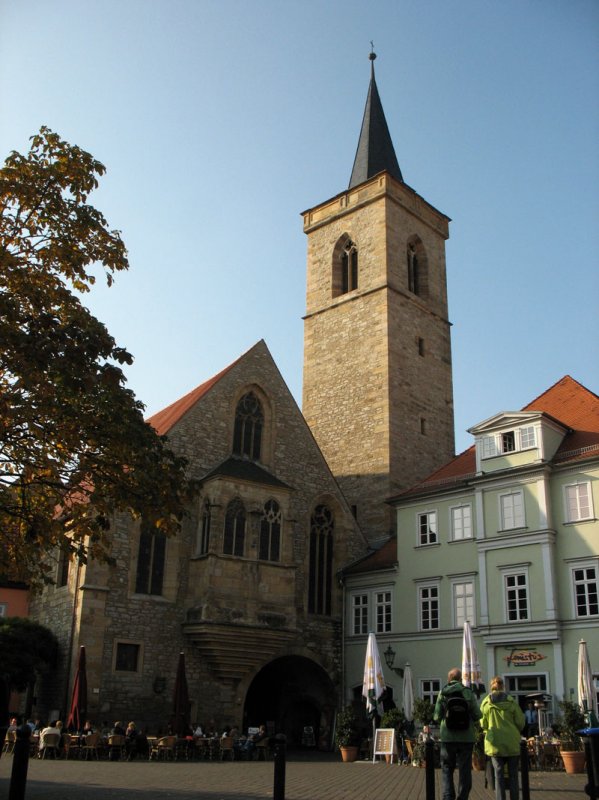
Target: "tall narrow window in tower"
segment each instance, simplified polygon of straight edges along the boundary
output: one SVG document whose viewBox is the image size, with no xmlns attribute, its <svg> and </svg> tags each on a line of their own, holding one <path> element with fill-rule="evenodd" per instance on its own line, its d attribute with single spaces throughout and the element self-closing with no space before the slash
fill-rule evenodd
<svg viewBox="0 0 599 800">
<path fill-rule="evenodd" d="M 308 589 L 308 612 L 312 613 L 330 615 L 331 611 L 331 595 L 332 585 L 334 517 L 332 512 L 326 505 L 317 505 L 311 517 Z"/>
<path fill-rule="evenodd" d="M 228 504 L 225 515 L 223 550 L 224 554 L 239 556 L 244 556 L 246 517 L 245 508 L 240 498 L 236 498 Z"/>
<path fill-rule="evenodd" d="M 139 594 L 162 595 L 165 561 L 166 538 L 162 533 L 150 531 L 142 526 L 139 544 L 137 567 L 135 592 Z"/>
<path fill-rule="evenodd" d="M 237 405 L 234 430 L 233 453 L 256 461 L 260 459 L 261 453 L 261 445 L 264 417 L 260 402 L 253 392 L 248 392 L 241 399 Z"/>
<path fill-rule="evenodd" d="M 276 501 L 271 499 L 265 503 L 260 525 L 259 559 L 271 561 L 279 561 L 280 555 L 281 521 L 281 510 L 279 505 Z"/>
<path fill-rule="evenodd" d="M 408 288 L 410 292 L 418 296 L 426 299 L 428 296 L 428 258 L 423 244 L 418 236 L 414 236 L 408 241 L 406 258 L 407 270 Z"/>
<path fill-rule="evenodd" d="M 358 249 L 356 244 L 345 234 L 338 241 L 334 250 L 333 261 L 333 296 L 338 296 L 352 291 L 358 288 Z"/>
<path fill-rule="evenodd" d="M 418 256 L 414 245 L 410 244 L 408 248 L 408 282 L 409 290 L 416 295 L 420 295 L 419 267 Z"/>
</svg>

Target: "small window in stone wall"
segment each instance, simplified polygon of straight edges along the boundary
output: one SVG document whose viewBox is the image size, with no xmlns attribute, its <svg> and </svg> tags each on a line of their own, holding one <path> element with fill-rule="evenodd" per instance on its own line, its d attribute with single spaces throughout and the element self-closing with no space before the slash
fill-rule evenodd
<svg viewBox="0 0 599 800">
<path fill-rule="evenodd" d="M 62 549 L 59 554 L 56 583 L 57 587 L 62 587 L 67 585 L 70 565 L 70 555 Z"/>
<path fill-rule="evenodd" d="M 124 672 L 139 672 L 141 665 L 140 661 L 141 645 L 137 643 L 123 642 L 117 642 L 114 663 L 114 670 Z"/>
<path fill-rule="evenodd" d="M 5 603 L 0 603 L 0 617 L 4 617 L 7 616 L 8 605 Z"/>
</svg>

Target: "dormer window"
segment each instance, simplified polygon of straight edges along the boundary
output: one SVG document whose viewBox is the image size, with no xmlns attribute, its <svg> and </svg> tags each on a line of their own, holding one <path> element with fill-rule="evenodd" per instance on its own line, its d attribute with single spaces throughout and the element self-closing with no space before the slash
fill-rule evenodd
<svg viewBox="0 0 599 800">
<path fill-rule="evenodd" d="M 521 449 L 531 448 L 536 446 L 536 442 L 535 429 L 533 426 L 531 426 L 520 429 L 520 439 Z"/>
<path fill-rule="evenodd" d="M 516 448 L 515 445 L 515 438 L 514 431 L 510 431 L 501 434 L 501 449 L 502 453 L 514 452 Z"/>
</svg>

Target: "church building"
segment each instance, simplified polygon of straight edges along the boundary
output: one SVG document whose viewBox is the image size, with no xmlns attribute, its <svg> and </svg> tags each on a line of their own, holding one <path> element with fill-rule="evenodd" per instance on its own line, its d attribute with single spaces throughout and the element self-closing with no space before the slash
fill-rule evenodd
<svg viewBox="0 0 599 800">
<path fill-rule="evenodd" d="M 262 340 L 233 363 L 148 421 L 188 463 L 188 474 L 197 490 L 179 536 L 166 540 L 121 514 L 112 521 L 113 564 L 57 564 L 56 584 L 32 601 L 32 616 L 57 633 L 62 659 L 48 684 L 38 688 L 38 715 L 66 716 L 79 647 L 87 648 L 88 716 L 98 724 L 129 718 L 152 730 L 165 729 L 172 715 L 173 689 L 179 653 L 185 652 L 191 721 L 244 728 L 265 723 L 298 744 L 304 727 L 312 727 L 321 746 L 330 747 L 333 713 L 342 704 L 344 603 L 340 572 L 394 537 L 394 528 L 389 499 L 453 457 L 452 367 L 445 270 L 445 247 L 449 220 L 403 182 L 374 77 L 373 53 L 370 86 L 349 189 L 303 213 L 308 245 L 302 415 Z"/>
</svg>

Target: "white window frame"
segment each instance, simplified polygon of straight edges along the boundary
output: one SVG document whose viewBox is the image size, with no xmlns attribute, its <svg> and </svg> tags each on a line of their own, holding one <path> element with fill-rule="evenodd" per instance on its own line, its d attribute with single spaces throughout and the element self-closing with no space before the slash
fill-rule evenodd
<svg viewBox="0 0 599 800">
<path fill-rule="evenodd" d="M 369 591 L 358 591 L 350 595 L 350 627 L 351 635 L 356 636 L 368 634 L 369 628 Z"/>
<path fill-rule="evenodd" d="M 7 615 L 8 607 L 8 603 L 0 602 L 0 618 L 8 616 Z"/>
<path fill-rule="evenodd" d="M 599 589 L 599 564 L 598 560 L 587 560 L 589 561 L 570 563 L 571 577 L 571 587 L 572 595 L 573 615 L 575 619 L 585 620 L 590 619 L 597 619 L 599 613 L 595 613 L 579 614 L 579 605 L 577 599 L 578 597 L 576 589 L 577 585 L 582 584 L 588 587 L 590 583 L 595 583 L 595 590 Z M 588 570 L 590 569 L 594 570 L 594 579 L 585 576 L 583 580 L 577 581 L 575 575 L 575 571 L 580 570 Z M 588 590 L 585 592 L 586 598 L 586 605 L 589 610 L 589 599 Z"/>
<path fill-rule="evenodd" d="M 438 516 L 437 512 L 435 509 L 429 510 L 418 512 L 416 516 L 416 522 L 417 546 L 422 547 L 426 547 L 431 545 L 435 545 L 439 543 L 438 521 Z M 427 541 L 423 542 L 421 539 L 421 533 L 422 521 L 426 516 L 427 537 Z"/>
<path fill-rule="evenodd" d="M 513 489 L 508 491 L 500 493 L 498 497 L 499 509 L 500 530 L 505 531 L 523 529 L 526 525 L 526 519 L 524 493 L 522 489 Z M 513 517 L 514 524 L 510 525 L 506 525 L 506 511 L 510 511 Z M 521 517 L 518 518 L 515 500 L 518 496 L 520 498 L 521 512 Z M 504 504 L 508 498 L 513 498 L 512 501 L 511 509 L 507 509 Z"/>
<path fill-rule="evenodd" d="M 526 622 L 531 622 L 530 595 L 530 584 L 528 571 L 528 567 L 519 567 L 515 568 L 502 570 L 502 576 L 504 600 L 504 615 L 506 624 Z M 520 576 L 524 576 L 524 586 L 526 593 L 526 616 L 521 616 L 518 598 L 515 599 L 518 601 L 517 608 L 518 616 L 510 619 L 509 598 L 510 591 L 518 590 L 518 586 L 512 587 L 508 587 L 507 583 L 509 578 L 517 578 Z"/>
<path fill-rule="evenodd" d="M 438 678 L 421 678 L 419 682 L 420 687 L 419 696 L 423 699 L 428 699 L 431 704 L 434 705 L 442 687 L 442 681 Z"/>
<path fill-rule="evenodd" d="M 449 511 L 450 515 L 450 519 L 451 541 L 461 541 L 471 539 L 473 538 L 473 524 L 472 505 L 469 503 L 465 503 L 451 507 Z M 468 520 L 469 534 L 466 536 L 466 526 L 464 518 L 464 510 L 467 509 L 469 518 Z M 459 521 L 461 528 L 461 535 L 457 535 L 457 530 L 456 521 Z M 460 512 L 459 516 L 459 520 L 456 520 L 456 512 Z"/>
<path fill-rule="evenodd" d="M 441 624 L 440 616 L 441 612 L 440 601 L 440 586 L 438 582 L 433 582 L 429 583 L 422 583 L 417 586 L 418 594 L 418 630 L 426 632 L 433 631 L 441 629 Z M 436 626 L 432 625 L 428 627 L 424 627 L 424 603 L 436 604 Z M 435 596 L 424 597 L 423 593 L 432 591 L 431 590 L 435 592 Z"/>
<path fill-rule="evenodd" d="M 482 459 L 492 458 L 498 455 L 499 453 L 497 445 L 497 440 L 495 435 L 486 435 L 481 438 L 481 455 Z"/>
<path fill-rule="evenodd" d="M 517 451 L 517 447 L 516 432 L 512 430 L 501 432 L 500 436 L 501 448 L 501 454 L 509 454 L 513 453 Z"/>
<path fill-rule="evenodd" d="M 564 485 L 563 489 L 564 505 L 564 514 L 565 522 L 569 523 L 594 519 L 594 515 L 592 489 L 591 481 L 584 479 L 580 479 L 574 482 Z M 586 514 L 582 513 L 580 498 L 580 488 L 585 486 L 588 509 Z M 569 490 L 575 490 L 576 497 L 572 498 L 576 501 L 576 508 L 575 515 L 571 515 L 571 506 L 569 494 Z"/>
<path fill-rule="evenodd" d="M 352 589 L 349 593 L 348 611 L 349 617 L 348 631 L 350 636 L 363 636 L 372 631 L 378 634 L 389 633 L 393 631 L 393 607 L 394 589 L 393 584 L 373 587 Z M 357 619 L 355 615 L 356 610 L 360 611 L 359 626 L 356 625 Z M 358 598 L 366 601 L 357 606 L 355 602 Z M 379 616 L 379 609 L 383 609 L 383 617 L 382 622 Z M 361 630 L 356 630 L 357 626 Z"/>
<path fill-rule="evenodd" d="M 469 621 L 472 626 L 476 626 L 476 607 L 475 584 L 474 577 L 462 577 L 451 582 L 452 602 L 453 628 L 463 628 L 464 621 Z M 469 587 L 469 591 L 467 590 L 465 607 L 462 614 L 458 613 L 458 597 L 457 590 L 461 587 Z"/>
<path fill-rule="evenodd" d="M 519 436 L 520 450 L 532 449 L 532 448 L 536 447 L 536 428 L 533 426 L 525 426 L 519 429 Z"/>
</svg>

